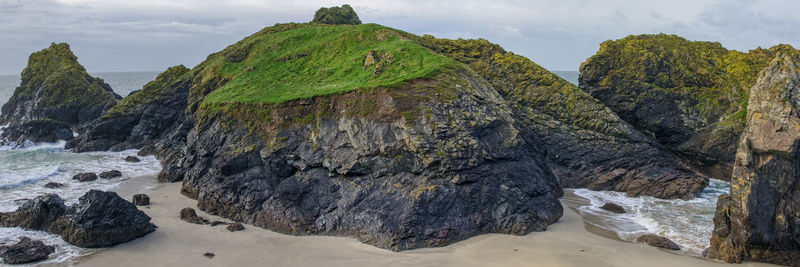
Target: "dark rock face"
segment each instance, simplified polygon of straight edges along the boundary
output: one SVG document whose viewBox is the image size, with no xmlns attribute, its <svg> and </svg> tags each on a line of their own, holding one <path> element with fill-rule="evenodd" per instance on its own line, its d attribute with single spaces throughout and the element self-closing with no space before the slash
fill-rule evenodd
<svg viewBox="0 0 800 267">
<path fill-rule="evenodd" d="M 120 177 L 122 176 L 122 173 L 120 171 L 116 170 L 113 170 L 109 171 L 103 172 L 99 174 L 99 177 L 105 179 L 110 179 Z"/>
<path fill-rule="evenodd" d="M 79 63 L 67 44 L 53 44 L 48 48 L 32 54 L 29 60 L 28 65 L 23 71 L 21 77 L 21 85 L 17 88 L 9 101 L 3 105 L 0 117 L 0 125 L 10 124 L 3 137 L 9 140 L 16 141 L 21 138 L 33 141 L 54 141 L 60 139 L 66 140 L 72 138 L 72 132 L 69 128 L 76 129 L 83 123 L 96 119 L 117 102 L 121 97 L 115 94 L 112 90 L 103 80 L 90 76 Z"/>
<path fill-rule="evenodd" d="M 431 36 L 413 37 L 425 46 L 450 57 L 469 66 L 488 81 L 510 105 L 516 120 L 515 126 L 525 132 L 531 132 L 543 141 L 548 153 L 549 166 L 560 181 L 561 186 L 625 192 L 630 196 L 646 195 L 667 199 L 681 198 L 686 199 L 696 196 L 708 185 L 708 181 L 693 172 L 671 153 L 656 142 L 639 132 L 590 95 L 526 58 L 506 51 L 499 46 L 484 40 L 456 40 L 436 39 Z"/>
<path fill-rule="evenodd" d="M 616 204 L 612 203 L 606 203 L 600 208 L 602 209 L 616 213 L 621 214 L 626 212 L 624 208 Z"/>
<path fill-rule="evenodd" d="M 56 195 L 52 194 L 40 196 L 26 203 L 15 212 L 5 213 L 0 213 L 0 226 L 7 227 L 19 227 L 44 231 L 62 236 L 64 240 L 76 246 L 92 248 L 107 247 L 126 242 L 143 236 L 155 230 L 155 226 L 149 222 L 151 218 L 140 211 L 131 203 L 119 197 L 116 193 L 91 190 L 79 199 L 79 203 L 69 207 L 65 206 L 63 200 Z"/>
<path fill-rule="evenodd" d="M 3 258 L 4 263 L 9 264 L 21 264 L 30 263 L 47 259 L 56 249 L 52 246 L 44 245 L 44 243 L 40 241 L 34 241 L 27 237 L 22 237 L 18 243 L 10 246 L 0 247 L 0 258 Z"/>
<path fill-rule="evenodd" d="M 146 206 L 150 204 L 150 199 L 148 195 L 144 194 L 135 194 L 132 199 L 133 200 L 132 203 L 137 206 Z"/>
<path fill-rule="evenodd" d="M 155 143 L 173 132 L 182 123 L 184 116 L 184 111 L 187 106 L 188 82 L 183 76 L 190 70 L 181 65 L 169 69 L 158 75 L 155 80 L 145 85 L 142 90 L 133 93 L 121 101 L 100 118 L 90 123 L 86 128 L 86 133 L 71 141 L 67 144 L 67 148 L 71 148 L 76 152 L 101 151 L 109 150 L 118 151 L 134 148 L 142 148 Z M 138 158 L 131 156 L 125 159 L 131 162 L 139 162 Z"/>
<path fill-rule="evenodd" d="M 757 84 L 751 88 L 748 110 L 748 121 L 737 152 L 731 184 L 731 195 L 719 197 L 715 219 L 715 229 L 712 236 L 708 257 L 731 262 L 754 261 L 793 266 L 800 266 L 800 163 L 800 88 L 800 57 L 796 54 L 786 54 L 778 57 L 760 74 Z"/>
<path fill-rule="evenodd" d="M 598 52 L 581 65 L 580 88 L 602 102 L 627 122 L 664 145 L 702 173 L 719 179 L 728 180 L 732 169 L 738 140 L 746 122 L 745 117 L 747 106 L 747 91 L 755 82 L 758 72 L 765 67 L 778 51 L 795 50 L 785 44 L 768 49 L 758 49 L 745 53 L 727 50 L 718 43 L 689 41 L 677 36 L 660 34 L 633 36 L 602 43 Z"/>
<path fill-rule="evenodd" d="M 362 24 L 356 13 L 350 5 L 345 4 L 340 7 L 321 8 L 317 10 L 313 19 L 311 23 L 340 25 L 341 24 L 357 25 Z"/>
<path fill-rule="evenodd" d="M 50 182 L 46 184 L 45 183 L 44 187 L 47 188 L 53 189 L 60 188 L 64 187 L 65 185 L 61 183 L 54 182 Z"/>
<path fill-rule="evenodd" d="M 229 224 L 226 229 L 231 232 L 240 231 L 244 230 L 245 228 L 241 223 L 235 222 L 230 224 Z"/>
<path fill-rule="evenodd" d="M 97 180 L 98 178 L 97 174 L 93 173 L 79 173 L 72 177 L 73 180 L 77 180 L 80 182 L 84 182 Z"/>
<path fill-rule="evenodd" d="M 134 162 L 134 163 L 142 161 L 137 157 L 133 156 L 127 156 L 124 160 L 128 162 Z"/>
<path fill-rule="evenodd" d="M 643 235 L 637 238 L 635 242 L 645 243 L 651 246 L 672 250 L 680 250 L 681 248 L 680 246 L 669 239 L 661 236 L 649 234 L 647 235 Z"/>
<path fill-rule="evenodd" d="M 73 138 L 73 133 L 69 125 L 63 122 L 46 119 L 38 119 L 40 120 L 27 121 L 14 127 L 10 127 L 4 131 L 0 137 L 0 143 L 7 142 L 14 142 L 17 144 L 24 144 L 26 140 L 33 142 L 55 142 L 59 140 L 69 140 Z"/>
<path fill-rule="evenodd" d="M 434 82 L 417 82 L 408 88 L 316 98 L 302 107 L 313 109 L 321 107 L 320 101 L 330 101 L 324 114 L 353 114 L 344 103 L 361 102 L 375 103 L 373 116 L 340 116 L 321 118 L 314 124 L 295 124 L 285 128 L 262 131 L 276 133 L 266 139 L 248 134 L 246 118 L 233 119 L 224 114 L 210 116 L 192 129 L 187 138 L 186 154 L 173 166 L 183 166 L 184 194 L 197 199 L 200 209 L 225 217 L 285 233 L 343 235 L 353 236 L 364 242 L 384 248 L 399 250 L 444 245 L 482 233 L 524 234 L 543 230 L 561 216 L 562 209 L 557 199 L 562 191 L 542 159 L 543 150 L 535 138 L 516 129 L 508 108 L 500 97 L 481 79 L 465 72 L 437 78 L 456 81 L 461 87 L 448 88 L 454 95 L 444 102 L 426 91 L 439 85 Z M 398 110 L 422 110 L 429 109 L 428 114 L 407 120 Z M 286 111 L 277 111 L 283 117 L 295 112 L 290 102 Z M 409 98 L 408 94 L 427 96 Z"/>
</svg>

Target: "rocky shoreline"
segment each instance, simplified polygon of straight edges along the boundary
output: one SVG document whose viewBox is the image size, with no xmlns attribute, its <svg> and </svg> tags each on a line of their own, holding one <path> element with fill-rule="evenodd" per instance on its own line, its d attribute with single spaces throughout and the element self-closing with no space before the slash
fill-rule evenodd
<svg viewBox="0 0 800 267">
<path fill-rule="evenodd" d="M 631 197 L 648 196 L 667 200 L 696 198 L 709 183 L 708 176 L 732 181 L 731 197 L 721 197 L 709 257 L 732 262 L 751 260 L 791 265 L 800 258 L 798 207 L 798 109 L 800 105 L 797 50 L 785 44 L 744 53 L 725 49 L 717 43 L 697 42 L 663 34 L 632 36 L 602 43 L 598 52 L 581 65 L 580 84 L 576 87 L 530 61 L 485 40 L 450 40 L 411 34 L 374 24 L 363 24 L 348 5 L 318 11 L 311 23 L 278 24 L 264 29 L 212 55 L 192 69 L 181 66 L 171 67 L 141 89 L 122 99 L 102 80 L 89 76 L 66 44 L 55 44 L 32 55 L 13 98 L 1 108 L 0 124 L 10 123 L 2 137 L 9 145 L 66 139 L 72 152 L 141 149 L 140 155 L 155 155 L 162 161 L 161 182 L 181 182 L 181 194 L 196 200 L 200 211 L 286 234 L 348 236 L 377 247 L 396 251 L 443 246 L 481 234 L 496 233 L 519 235 L 545 230 L 563 216 L 562 187 L 623 192 Z M 67 208 L 57 196 L 46 195 L 26 203 L 15 213 L 0 213 L 1 226 L 17 226 L 60 234 L 67 242 L 86 247 L 106 247 L 129 241 L 155 231 L 149 217 L 113 193 L 90 191 L 77 205 Z M 677 245 L 658 236 L 644 236 L 640 241 L 673 250 Z M 185 211 L 186 220 L 206 224 L 204 220 Z M 97 174 L 81 174 L 75 180 L 96 180 Z M 303 71 L 303 77 L 289 73 L 274 73 L 280 70 Z M 330 72 L 330 63 L 345 71 Z M 105 172 L 100 177 L 115 177 L 119 173 Z M 103 212 L 115 215 L 110 224 Z M 706 51 L 687 56 L 684 51 Z M 625 207 L 608 206 L 622 213 Z"/>
</svg>

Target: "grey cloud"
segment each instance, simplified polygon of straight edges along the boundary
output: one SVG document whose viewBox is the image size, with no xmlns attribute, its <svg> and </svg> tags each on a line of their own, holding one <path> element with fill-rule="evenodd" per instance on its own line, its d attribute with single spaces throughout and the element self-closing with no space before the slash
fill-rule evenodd
<svg viewBox="0 0 800 267">
<path fill-rule="evenodd" d="M 775 0 L 744 1 L 698 0 L 649 1 L 627 0 L 590 1 L 586 0 L 563 1 L 559 0 L 522 1 L 516 0 L 446 0 L 424 1 L 400 0 L 351 0 L 351 4 L 365 22 L 377 23 L 418 34 L 429 34 L 449 38 L 486 38 L 553 70 L 576 69 L 580 63 L 595 52 L 600 42 L 632 34 L 665 32 L 679 34 L 691 39 L 720 41 L 728 47 L 743 50 L 778 42 L 799 43 L 800 21 L 788 11 L 780 13 L 782 9 L 800 10 L 800 3 Z M 210 53 L 215 52 L 264 27 L 281 22 L 301 22 L 310 20 L 317 7 L 342 4 L 337 1 L 320 0 L 316 1 L 218 1 L 214 0 L 174 1 L 141 0 L 135 1 L 112 1 L 88 0 L 63 2 L 58 0 L 0 0 L 0 73 L 18 73 L 25 66 L 29 53 L 46 47 L 51 42 L 69 42 L 89 71 L 162 70 L 168 66 L 180 64 L 191 66 L 200 62 Z M 776 9 L 770 6 L 784 5 Z"/>
</svg>

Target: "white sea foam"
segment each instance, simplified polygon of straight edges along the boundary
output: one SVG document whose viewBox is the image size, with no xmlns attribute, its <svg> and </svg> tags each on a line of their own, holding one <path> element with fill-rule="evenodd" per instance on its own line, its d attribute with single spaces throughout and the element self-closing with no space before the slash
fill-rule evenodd
<svg viewBox="0 0 800 267">
<path fill-rule="evenodd" d="M 140 157 L 141 161 L 136 163 L 124 161 L 124 157 L 137 155 L 137 150 L 130 150 L 119 152 L 106 152 L 74 153 L 64 150 L 64 142 L 52 143 L 39 144 L 17 149 L 7 147 L 0 149 L 0 212 L 6 212 L 16 210 L 27 199 L 31 199 L 46 193 L 55 193 L 61 196 L 68 205 L 77 202 L 78 198 L 91 189 L 110 191 L 117 189 L 124 181 L 131 179 L 150 179 L 162 169 L 159 162 L 154 156 Z M 27 236 L 56 247 L 56 253 L 46 262 L 51 263 L 58 263 L 90 251 L 69 245 L 58 236 L 36 231 L 25 230 L 18 228 L 0 228 L 0 243 L 13 244 L 22 236 Z M 79 182 L 71 178 L 76 174 L 86 172 L 98 173 L 110 170 L 119 170 L 124 175 L 120 178 L 108 179 L 100 179 L 88 182 Z M 55 189 L 45 188 L 44 184 L 54 182 L 65 184 L 65 187 Z"/>
<path fill-rule="evenodd" d="M 641 235 L 648 233 L 661 235 L 674 241 L 682 247 L 681 253 L 696 256 L 701 256 L 703 250 L 708 247 L 711 234 L 713 230 L 713 218 L 718 196 L 729 191 L 729 183 L 712 179 L 708 188 L 703 191 L 700 197 L 689 200 L 666 200 L 649 197 L 627 197 L 625 193 L 606 191 L 593 191 L 586 189 L 572 189 L 575 194 L 589 200 L 590 204 L 577 209 L 586 217 L 600 218 L 596 220 L 587 220 L 587 222 L 599 227 L 616 232 L 622 240 L 633 241 Z M 627 213 L 619 215 L 599 208 L 609 202 L 625 207 Z"/>
</svg>

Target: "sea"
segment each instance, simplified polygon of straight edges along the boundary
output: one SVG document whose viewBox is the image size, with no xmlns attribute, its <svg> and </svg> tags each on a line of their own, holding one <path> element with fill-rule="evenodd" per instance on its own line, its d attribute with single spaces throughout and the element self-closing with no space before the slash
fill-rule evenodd
<svg viewBox="0 0 800 267">
<path fill-rule="evenodd" d="M 124 183 L 136 182 L 137 179 L 150 179 L 162 169 L 159 162 L 154 156 L 140 157 L 141 161 L 137 163 L 125 162 L 125 156 L 136 156 L 137 150 L 113 152 L 72 153 L 64 149 L 65 141 L 53 143 L 28 144 L 25 148 L 0 147 L 0 212 L 13 211 L 26 200 L 47 193 L 57 193 L 69 204 L 75 203 L 89 189 L 116 190 Z M 19 228 L 0 228 L 0 245 L 16 243 L 23 235 L 56 247 L 55 252 L 46 263 L 61 263 L 73 258 L 92 253 L 93 249 L 82 249 L 64 242 L 59 236 L 37 231 L 26 230 Z M 123 96 L 127 95 L 132 91 L 140 89 L 146 83 L 154 79 L 157 72 L 121 72 L 119 73 L 93 73 L 93 76 L 101 77 L 114 88 L 115 92 Z M 0 75 L 0 104 L 6 103 L 20 83 L 19 75 Z M 76 173 L 89 172 L 98 173 L 111 170 L 120 170 L 124 176 L 113 179 L 100 179 L 90 182 L 78 182 L 71 179 Z M 65 188 L 49 189 L 43 186 L 50 181 L 65 184 Z"/>
<path fill-rule="evenodd" d="M 154 156 L 140 157 L 142 162 L 132 163 L 122 160 L 127 156 L 137 154 L 136 150 L 117 152 L 72 153 L 64 149 L 65 142 L 33 144 L 21 149 L 0 146 L 0 212 L 13 211 L 26 200 L 47 193 L 58 193 L 68 204 L 75 203 L 88 189 L 116 190 L 124 183 L 139 179 L 150 179 L 161 170 L 160 164 Z M 664 200 L 647 197 L 628 197 L 622 193 L 606 191 L 594 191 L 583 189 L 566 189 L 582 199 L 581 204 L 572 207 L 582 215 L 586 223 L 613 232 L 620 240 L 633 241 L 641 234 L 654 233 L 668 237 L 683 247 L 679 253 L 698 257 L 707 246 L 713 227 L 713 218 L 717 197 L 729 191 L 728 182 L 712 180 L 709 187 L 705 189 L 700 197 L 690 200 Z M 16 228 L 0 228 L 0 245 L 15 243 L 22 235 L 41 240 L 56 247 L 56 253 L 45 263 L 58 263 L 93 252 L 93 250 L 77 248 L 66 243 L 59 236 Z M 126 96 L 155 78 L 157 72 L 120 72 L 116 73 L 92 73 L 104 79 L 119 95 Z M 101 172 L 116 169 L 124 173 L 122 178 L 81 183 L 71 180 L 73 175 L 83 172 Z M 0 75 L 0 104 L 7 102 L 20 82 L 19 75 Z M 614 214 L 598 208 L 607 202 L 612 202 L 627 208 L 628 214 Z M 557 75 L 577 85 L 578 71 L 554 71 Z M 49 182 L 64 183 L 66 187 L 58 189 L 48 189 L 43 186 Z"/>
</svg>

